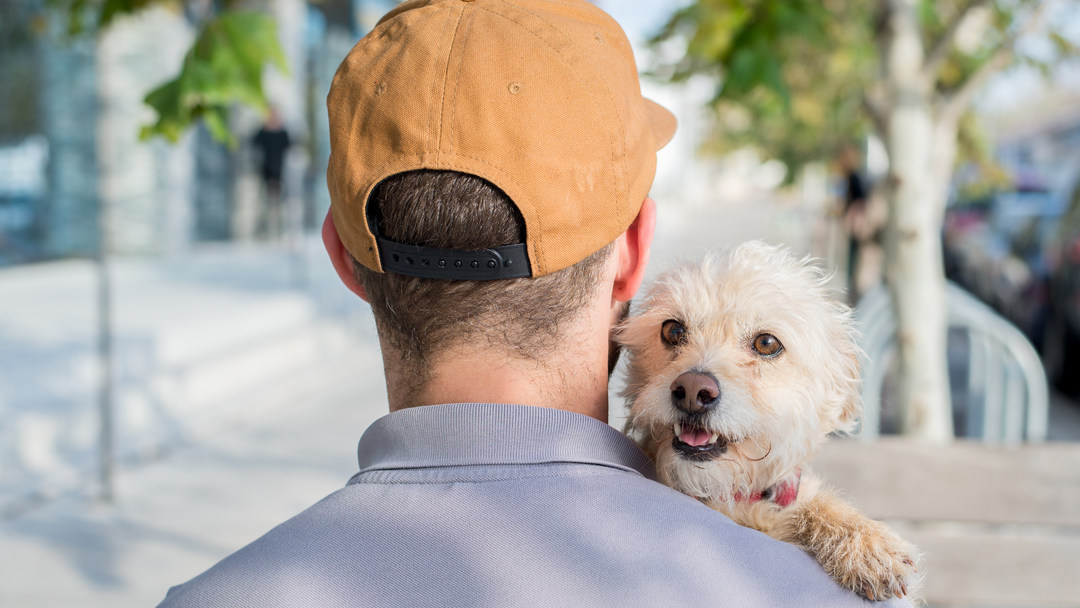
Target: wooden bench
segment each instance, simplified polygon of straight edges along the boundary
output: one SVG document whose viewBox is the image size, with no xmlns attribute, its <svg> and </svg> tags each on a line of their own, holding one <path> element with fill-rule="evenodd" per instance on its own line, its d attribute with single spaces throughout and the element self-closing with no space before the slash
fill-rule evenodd
<svg viewBox="0 0 1080 608">
<path fill-rule="evenodd" d="M 924 595 L 930 606 L 1012 607 L 1080 606 L 1080 443 L 1049 443 L 1007 447 L 964 441 L 944 446 L 925 445 L 905 438 L 886 437 L 872 443 L 843 438 L 828 442 L 813 467 L 846 497 L 872 517 L 888 521 L 923 550 Z"/>
</svg>

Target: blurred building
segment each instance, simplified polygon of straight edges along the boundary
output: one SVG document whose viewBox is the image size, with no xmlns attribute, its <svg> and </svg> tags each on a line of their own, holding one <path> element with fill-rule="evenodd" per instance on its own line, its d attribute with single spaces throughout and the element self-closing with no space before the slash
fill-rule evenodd
<svg viewBox="0 0 1080 608">
<path fill-rule="evenodd" d="M 45 0 L 6 0 L 0 10 L 0 265 L 43 259 L 95 254 L 104 240 L 113 253 L 157 254 L 181 251 L 203 241 L 255 238 L 260 193 L 250 142 L 262 119 L 253 109 L 237 108 L 230 120 L 239 145 L 232 150 L 213 140 L 205 129 L 198 126 L 174 144 L 162 140 L 138 141 L 139 128 L 155 118 L 142 100 L 149 91 L 177 73 L 195 33 L 199 3 L 149 8 L 134 16 L 117 19 L 102 35 L 66 33 L 66 15 L 47 12 Z M 285 195 L 300 212 L 298 222 L 312 229 L 328 205 L 323 176 L 329 153 L 324 98 L 337 65 L 352 45 L 393 4 L 393 0 L 328 0 L 310 5 L 304 0 L 261 0 L 261 7 L 277 19 L 279 38 L 290 66 L 287 75 L 268 68 L 263 83 L 269 101 L 278 109 L 294 142 L 286 161 Z"/>
<path fill-rule="evenodd" d="M 1068 89 L 1057 89 L 1034 101 L 1034 106 L 1010 116 L 1000 117 L 997 132 L 996 156 L 1003 165 L 1009 168 L 1022 180 L 1026 176 L 1043 181 L 1046 188 L 1053 190 L 1070 189 L 1080 177 L 1080 91 Z"/>
</svg>

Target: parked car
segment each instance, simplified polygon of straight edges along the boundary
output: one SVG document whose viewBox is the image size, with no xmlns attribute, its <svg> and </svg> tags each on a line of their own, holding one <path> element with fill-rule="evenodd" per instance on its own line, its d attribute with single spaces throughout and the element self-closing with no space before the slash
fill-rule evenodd
<svg viewBox="0 0 1080 608">
<path fill-rule="evenodd" d="M 1041 341 L 1046 317 L 1048 271 L 1044 262 L 1044 243 L 1060 222 L 1064 207 L 1062 197 L 1043 187 L 1027 187 L 1022 189 L 998 191 L 976 199 L 958 200 L 947 209 L 943 234 L 946 275 L 988 304 L 1023 330 L 1035 344 Z"/>
<path fill-rule="evenodd" d="M 1047 275 L 1046 286 L 1047 296 L 1046 316 L 1041 343 L 1044 365 L 1052 382 L 1064 391 L 1074 394 L 1080 393 L 1080 178 L 1068 192 L 1068 206 L 1060 221 L 1047 237 L 1043 250 L 1043 258 Z"/>
</svg>

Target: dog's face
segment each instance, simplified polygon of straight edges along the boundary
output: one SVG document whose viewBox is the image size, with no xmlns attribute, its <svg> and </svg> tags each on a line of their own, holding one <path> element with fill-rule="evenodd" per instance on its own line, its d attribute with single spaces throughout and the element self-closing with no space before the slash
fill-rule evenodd
<svg viewBox="0 0 1080 608">
<path fill-rule="evenodd" d="M 829 298 L 823 273 L 805 260 L 797 260 L 787 250 L 749 241 L 720 256 L 709 256 L 701 265 L 676 268 L 658 278 L 639 311 L 618 328 L 617 335 L 629 358 L 628 384 L 624 394 L 630 406 L 628 424 L 652 449 L 661 480 L 690 495 L 728 500 L 762 491 L 791 476 L 794 469 L 805 463 L 831 431 L 851 429 L 859 413 L 858 354 L 847 307 Z"/>
</svg>

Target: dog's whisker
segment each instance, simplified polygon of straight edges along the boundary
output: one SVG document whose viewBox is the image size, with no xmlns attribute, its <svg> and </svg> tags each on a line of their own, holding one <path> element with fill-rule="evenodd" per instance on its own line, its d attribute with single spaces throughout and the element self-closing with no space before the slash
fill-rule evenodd
<svg viewBox="0 0 1080 608">
<path fill-rule="evenodd" d="M 756 462 L 760 462 L 766 458 L 771 454 L 772 448 L 771 442 L 765 454 L 758 458 L 747 458 L 748 460 Z"/>
<path fill-rule="evenodd" d="M 738 467 L 740 476 L 747 476 L 747 472 L 740 459 L 729 459 L 725 458 L 724 460 L 734 463 Z M 752 474 L 749 475 L 752 481 Z"/>
</svg>

